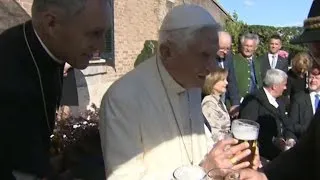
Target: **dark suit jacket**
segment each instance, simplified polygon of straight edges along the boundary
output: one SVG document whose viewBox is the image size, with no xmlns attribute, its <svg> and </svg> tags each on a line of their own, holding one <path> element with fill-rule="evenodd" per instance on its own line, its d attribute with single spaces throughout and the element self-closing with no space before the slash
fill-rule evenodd
<svg viewBox="0 0 320 180">
<path fill-rule="evenodd" d="M 267 70 L 271 69 L 271 67 L 269 61 L 268 54 L 266 54 L 264 55 L 259 58 L 261 63 L 260 66 L 261 64 L 261 71 L 262 79 L 264 79 L 265 75 L 267 71 Z M 282 57 L 278 55 L 278 61 L 277 59 L 276 69 L 279 69 L 285 72 L 289 71 L 288 70 L 288 60 L 283 58 Z"/>
<path fill-rule="evenodd" d="M 240 104 L 240 100 L 238 90 L 236 77 L 234 68 L 232 54 L 228 54 L 222 62 L 223 62 L 224 68 L 228 70 L 228 75 L 227 79 L 228 83 L 226 95 L 226 100 L 230 100 L 232 106 L 233 105 L 238 105 Z M 216 59 L 217 65 L 222 60 Z"/>
<path fill-rule="evenodd" d="M 263 168 L 264 173 L 265 173 L 269 180 L 303 180 L 320 179 L 319 169 L 320 165 L 320 142 L 319 144 L 320 136 L 320 111 L 318 110 L 315 115 L 312 121 L 305 134 L 301 138 L 295 146 L 291 149 L 283 153 Z"/>
<path fill-rule="evenodd" d="M 306 90 L 296 94 L 296 95 L 292 97 L 290 105 L 289 117 L 290 117 L 285 123 L 288 128 L 292 133 L 289 138 L 299 139 L 301 135 L 305 132 L 310 123 L 313 116 L 313 111 L 312 104 L 309 92 L 310 91 Z"/>
<path fill-rule="evenodd" d="M 262 87 L 261 89 L 252 94 L 247 95 L 244 99 L 240 106 L 240 118 L 250 119 L 256 121 L 260 124 L 259 136 L 258 137 L 259 148 L 261 156 L 270 160 L 271 160 L 280 154 L 281 150 L 273 144 L 273 137 L 284 137 L 285 133 L 284 130 L 283 123 L 287 118 L 285 114 L 285 107 L 284 103 L 278 102 L 279 106 L 280 107 L 276 108 L 270 104 L 264 91 Z"/>
<path fill-rule="evenodd" d="M 63 64 L 56 63 L 47 53 L 41 45 L 34 32 L 31 21 L 28 21 L 25 26 L 26 37 L 32 51 L 40 72 L 46 104 L 46 109 L 48 116 L 48 123 L 45 116 L 44 104 L 40 87 L 39 77 L 33 60 L 27 46 L 24 36 L 23 25 L 19 25 L 3 32 L 0 36 L 0 81 L 2 85 L 0 89 L 1 108 L 0 109 L 1 118 L 0 133 L 0 162 L 4 165 L 0 169 L 0 179 L 8 179 L 12 178 L 11 171 L 15 170 L 43 177 L 48 175 L 50 167 L 49 162 L 49 158 L 50 136 L 54 127 L 56 108 L 58 105 L 61 94 L 61 84 L 63 75 Z"/>
<path fill-rule="evenodd" d="M 303 78 L 299 77 L 291 68 L 287 73 L 288 77 L 287 86 L 286 95 L 290 95 L 288 96 L 293 97 L 295 94 L 305 90 L 306 89 L 307 79 L 307 75 L 305 74 Z"/>
</svg>

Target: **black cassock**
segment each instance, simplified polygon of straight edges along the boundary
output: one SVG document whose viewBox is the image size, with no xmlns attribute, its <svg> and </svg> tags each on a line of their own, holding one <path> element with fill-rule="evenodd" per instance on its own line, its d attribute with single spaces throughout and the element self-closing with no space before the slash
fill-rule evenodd
<svg viewBox="0 0 320 180">
<path fill-rule="evenodd" d="M 0 112 L 0 163 L 2 164 L 0 170 L 0 179 L 8 179 L 12 178 L 11 172 L 14 170 L 43 177 L 48 175 L 50 171 L 49 158 L 50 136 L 54 127 L 56 109 L 61 98 L 62 78 L 64 64 L 60 64 L 53 60 L 45 50 L 38 39 L 33 29 L 31 21 L 27 21 L 24 25 L 22 24 L 4 31 L 0 36 L 0 80 L 1 84 L 0 91 L 0 101 L 1 105 Z M 39 75 L 31 54 L 32 53 L 39 69 L 44 92 L 42 93 L 40 86 Z M 31 51 L 28 49 L 27 42 L 30 44 Z M 42 95 L 44 94 L 45 106 Z"/>
</svg>

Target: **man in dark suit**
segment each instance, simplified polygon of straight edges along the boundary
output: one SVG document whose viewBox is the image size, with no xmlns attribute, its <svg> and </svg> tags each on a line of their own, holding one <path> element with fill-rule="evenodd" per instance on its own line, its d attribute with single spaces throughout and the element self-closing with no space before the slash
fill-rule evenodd
<svg viewBox="0 0 320 180">
<path fill-rule="evenodd" d="M 237 83 L 235 75 L 234 67 L 232 58 L 232 54 L 230 52 L 231 45 L 232 43 L 232 39 L 229 33 L 220 30 L 219 35 L 219 49 L 217 53 L 217 57 L 216 62 L 218 67 L 228 70 L 228 74 L 227 79 L 228 82 L 227 91 L 223 98 L 225 98 L 225 102 L 227 105 L 226 101 L 229 100 L 231 105 L 230 109 L 229 110 L 231 116 L 237 116 L 237 110 L 240 103 L 240 100 L 238 92 Z"/>
<path fill-rule="evenodd" d="M 287 77 L 286 73 L 278 69 L 271 69 L 267 71 L 267 72 L 265 77 L 263 81 L 263 87 L 253 93 L 246 96 L 240 106 L 240 118 L 248 119 L 256 121 L 260 124 L 259 136 L 258 137 L 259 148 L 261 156 L 269 160 L 271 160 L 280 154 L 284 147 L 279 146 L 278 142 L 284 141 L 285 134 L 284 130 L 283 123 L 287 118 L 285 111 L 285 106 L 283 102 L 278 98 L 282 95 L 283 91 L 286 89 Z"/>
<path fill-rule="evenodd" d="M 319 144 L 320 138 L 320 112 L 318 109 L 307 131 L 293 148 L 283 153 L 263 168 L 263 173 L 259 172 L 249 169 L 245 169 L 240 171 L 241 180 L 288 180 L 286 179 L 295 180 L 320 179 L 320 173 L 319 175 L 320 167 L 320 148 Z M 308 18 L 304 22 L 304 30 L 302 34 L 298 37 L 292 40 L 292 43 L 305 43 L 309 48 L 310 52 L 313 57 L 315 63 L 319 65 L 320 63 L 320 30 L 319 26 L 320 6 L 320 0 L 314 0 L 309 13 Z"/>
<path fill-rule="evenodd" d="M 301 135 L 305 132 L 309 125 L 312 118 L 316 111 L 317 111 L 320 99 L 320 68 L 316 63 L 309 72 L 308 88 L 309 89 L 304 91 L 300 92 L 293 97 L 292 100 L 290 107 L 290 114 L 289 112 L 290 117 L 286 123 L 285 121 L 285 123 L 292 133 L 290 138 L 294 139 L 295 141 L 299 139 L 300 139 Z"/>
<path fill-rule="evenodd" d="M 261 66 L 261 71 L 262 79 L 263 79 L 265 75 L 267 70 L 273 68 L 279 69 L 285 72 L 289 71 L 288 70 L 288 60 L 284 58 L 279 55 L 279 50 L 280 50 L 282 46 L 281 37 L 278 35 L 272 35 L 269 41 L 269 52 L 261 57 L 260 56 Z"/>
<path fill-rule="evenodd" d="M 32 19 L 22 24 L 4 31 L 0 36 L 0 80 L 2 84 L 0 90 L 1 108 L 0 112 L 1 116 L 0 137 L 0 161 L 2 165 L 0 169 L 0 179 L 37 179 L 48 178 L 50 175 L 50 156 L 49 152 L 50 144 L 50 137 L 54 129 L 56 109 L 59 105 L 61 95 L 64 63 L 68 62 L 72 67 L 82 69 L 88 66 L 89 61 L 93 53 L 97 50 L 102 50 L 104 46 L 104 35 L 106 30 L 110 25 L 111 8 L 110 3 L 106 0 L 67 0 L 54 0 L 48 1 L 38 0 L 34 0 L 32 8 Z"/>
</svg>

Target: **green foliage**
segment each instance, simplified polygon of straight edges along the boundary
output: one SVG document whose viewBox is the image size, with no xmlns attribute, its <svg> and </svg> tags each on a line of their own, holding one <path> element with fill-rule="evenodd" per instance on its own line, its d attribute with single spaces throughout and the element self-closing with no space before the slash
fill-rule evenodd
<svg viewBox="0 0 320 180">
<path fill-rule="evenodd" d="M 302 28 L 300 27 L 275 27 L 271 26 L 253 25 L 248 25 L 242 21 L 238 21 L 238 15 L 234 12 L 232 18 L 233 16 L 233 20 L 226 20 L 225 26 L 224 29 L 231 34 L 231 35 L 233 39 L 232 49 L 233 53 L 238 53 L 241 35 L 249 32 L 253 33 L 258 34 L 260 39 L 260 43 L 256 53 L 257 57 L 267 52 L 268 50 L 268 44 L 270 36 L 277 34 L 281 35 L 282 39 L 283 47 L 282 49 L 290 53 L 291 54 L 296 54 L 297 52 L 306 51 L 305 47 L 301 45 L 296 45 L 290 44 L 290 40 L 302 32 Z"/>
<path fill-rule="evenodd" d="M 155 55 L 157 48 L 157 43 L 158 45 L 157 41 L 153 40 L 147 40 L 146 42 L 145 40 L 144 47 L 141 52 L 138 56 L 134 64 L 134 68 L 135 67 L 145 60 Z"/>
</svg>

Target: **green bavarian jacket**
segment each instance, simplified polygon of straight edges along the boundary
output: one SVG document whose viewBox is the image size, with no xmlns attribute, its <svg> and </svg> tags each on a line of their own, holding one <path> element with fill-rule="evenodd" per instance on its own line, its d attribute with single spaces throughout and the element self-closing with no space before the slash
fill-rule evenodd
<svg viewBox="0 0 320 180">
<path fill-rule="evenodd" d="M 250 67 L 247 59 L 240 54 L 237 54 L 233 56 L 233 60 L 236 78 L 237 80 L 238 89 L 240 98 L 244 97 L 249 93 L 250 83 Z M 256 57 L 254 56 L 253 58 L 255 73 L 257 88 L 257 89 L 261 87 L 262 85 L 260 66 L 260 60 Z"/>
</svg>

